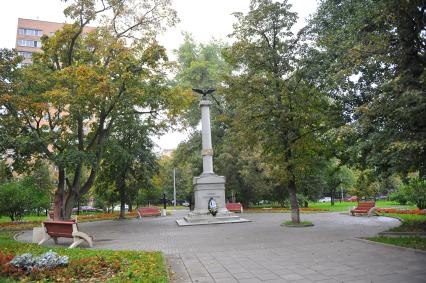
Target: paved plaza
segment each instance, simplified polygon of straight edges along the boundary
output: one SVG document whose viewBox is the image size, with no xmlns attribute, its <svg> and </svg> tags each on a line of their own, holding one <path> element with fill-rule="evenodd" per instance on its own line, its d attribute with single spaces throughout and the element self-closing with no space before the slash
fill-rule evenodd
<svg viewBox="0 0 426 283">
<path fill-rule="evenodd" d="M 175 220 L 185 215 L 187 211 L 177 211 L 173 216 L 117 221 L 102 221 L 78 224 L 81 230 L 95 236 L 94 249 L 101 249 L 161 251 L 165 253 L 168 263 L 173 271 L 172 278 L 173 282 L 328 282 L 426 282 L 426 253 L 366 242 L 355 238 L 375 235 L 379 232 L 400 224 L 398 220 L 385 217 L 354 217 L 338 213 L 302 214 L 302 220 L 312 221 L 316 226 L 303 228 L 291 228 L 279 226 L 285 220 L 290 220 L 290 214 L 282 213 L 261 213 L 255 214 L 245 213 L 243 217 L 253 221 L 246 223 L 178 227 Z M 31 242 L 31 232 L 27 231 L 17 239 Z M 69 239 L 59 239 L 64 244 L 69 243 Z"/>
</svg>

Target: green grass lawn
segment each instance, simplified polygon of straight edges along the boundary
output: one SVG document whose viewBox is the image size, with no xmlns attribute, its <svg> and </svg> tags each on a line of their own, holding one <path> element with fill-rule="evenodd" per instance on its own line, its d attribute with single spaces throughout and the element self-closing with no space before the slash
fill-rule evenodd
<svg viewBox="0 0 426 283">
<path fill-rule="evenodd" d="M 299 227 L 297 226 L 302 227 L 313 226 L 313 223 L 309 221 L 300 221 L 300 223 L 296 224 L 291 221 L 286 221 L 281 224 L 283 226 L 295 227 Z"/>
<path fill-rule="evenodd" d="M 291 210 L 289 209 L 273 209 L 255 208 L 250 208 L 243 211 L 246 213 L 291 213 Z M 299 212 L 299 213 L 303 214 L 318 213 L 325 212 L 329 212 L 324 210 L 316 211 L 305 211 L 301 209 Z"/>
<path fill-rule="evenodd" d="M 340 212 L 338 211 L 346 212 L 351 208 L 357 206 L 357 202 L 335 202 L 335 206 L 332 206 L 330 202 L 326 202 L 324 203 L 309 203 L 309 207 L 314 208 L 319 208 L 328 209 L 329 211 Z M 403 209 L 415 209 L 415 206 L 402 206 L 397 203 L 398 202 L 388 201 L 376 201 L 376 207 L 400 208 Z"/>
<path fill-rule="evenodd" d="M 368 239 L 368 240 L 399 246 L 410 248 L 418 249 L 422 250 L 426 250 L 426 240 L 425 238 L 417 237 L 399 237 L 401 238 L 393 237 L 371 237 L 366 239 Z"/>
<path fill-rule="evenodd" d="M 163 255 L 159 252 L 127 251 L 96 250 L 80 249 L 68 249 L 60 247 L 43 247 L 33 244 L 17 242 L 12 239 L 13 232 L 0 232 L 0 282 L 13 282 L 21 280 L 39 281 L 61 281 L 72 282 L 78 279 L 82 280 L 93 278 L 97 282 L 168 282 L 168 278 L 167 271 Z M 60 267 L 50 271 L 46 270 L 23 274 L 10 268 L 7 263 L 12 256 L 30 252 L 34 255 L 39 255 L 50 250 L 53 250 L 62 256 L 67 255 L 70 260 L 68 267 Z"/>
<path fill-rule="evenodd" d="M 44 214 L 40 214 L 39 216 L 35 215 L 28 215 L 24 216 L 21 220 L 28 221 L 42 221 L 47 219 L 47 216 Z M 103 212 L 82 212 L 78 215 L 81 216 L 86 215 L 90 215 L 103 214 Z M 0 216 L 0 223 L 9 222 L 11 222 L 10 217 L 2 216 Z"/>
<path fill-rule="evenodd" d="M 24 216 L 22 220 L 27 221 L 40 221 L 48 219 L 46 218 L 48 217 L 44 215 L 36 216 L 31 215 L 29 216 Z M 1 216 L 0 219 L 0 223 L 9 222 L 11 222 L 11 220 L 10 218 L 5 216 Z"/>
<path fill-rule="evenodd" d="M 396 217 L 403 221 L 401 225 L 397 227 L 392 228 L 388 231 L 395 232 L 426 232 L 426 215 L 405 214 L 391 213 L 382 213 L 381 215 L 385 216 Z M 367 238 L 368 240 L 405 247 L 417 249 L 426 250 L 426 238 L 416 237 L 391 237 L 382 236 L 378 237 L 373 237 Z"/>
<path fill-rule="evenodd" d="M 310 202 L 307 208 L 313 208 L 320 209 L 331 212 L 347 212 L 354 207 L 356 207 L 358 203 L 356 202 L 335 202 L 333 207 L 330 202 L 320 203 Z M 273 204 L 255 205 L 245 210 L 248 212 L 267 212 L 284 213 L 288 213 L 292 211 L 288 210 L 269 210 L 264 208 L 278 208 L 281 206 L 277 203 L 271 203 Z M 379 200 L 381 201 L 376 201 L 376 207 L 396 208 L 401 209 L 415 209 L 415 206 L 403 205 L 398 204 L 397 202 Z M 300 211 L 303 213 L 316 213 L 323 212 L 325 211 Z"/>
<path fill-rule="evenodd" d="M 391 228 L 389 231 L 396 232 L 426 232 L 426 215 L 403 214 L 391 213 L 384 213 L 380 215 L 387 216 L 396 217 L 402 220 L 402 224 L 398 227 Z"/>
<path fill-rule="evenodd" d="M 22 219 L 25 222 L 12 223 L 9 218 L 3 218 L 4 221 L 0 221 L 0 230 L 7 231 L 13 231 L 29 229 L 40 226 L 42 221 L 47 220 L 47 216 L 27 216 Z M 95 213 L 89 213 L 81 214 L 77 216 L 79 223 L 86 222 L 106 220 L 117 220 L 119 215 L 117 212 L 113 214 Z M 130 219 L 137 217 L 137 212 L 129 212 L 131 213 L 126 213 L 125 218 Z"/>
<path fill-rule="evenodd" d="M 189 210 L 189 207 L 185 206 L 178 206 L 180 205 L 176 206 L 176 210 Z M 174 206 L 172 205 L 168 205 L 167 208 L 168 211 L 172 211 L 174 210 Z M 163 208 L 162 204 L 161 206 L 158 207 Z"/>
</svg>

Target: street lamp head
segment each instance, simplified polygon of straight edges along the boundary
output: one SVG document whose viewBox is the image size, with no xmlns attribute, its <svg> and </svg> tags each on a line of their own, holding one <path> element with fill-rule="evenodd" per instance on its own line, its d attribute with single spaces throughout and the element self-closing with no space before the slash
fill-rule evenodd
<svg viewBox="0 0 426 283">
<path fill-rule="evenodd" d="M 202 99 L 207 99 L 207 94 L 213 93 L 216 89 L 214 88 L 202 89 L 196 88 L 192 88 L 193 91 L 203 95 Z"/>
</svg>

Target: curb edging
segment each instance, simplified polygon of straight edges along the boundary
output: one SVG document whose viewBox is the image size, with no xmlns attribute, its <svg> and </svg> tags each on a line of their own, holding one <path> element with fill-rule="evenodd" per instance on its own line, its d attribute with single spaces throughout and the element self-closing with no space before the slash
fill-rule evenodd
<svg viewBox="0 0 426 283">
<path fill-rule="evenodd" d="M 15 234 L 14 233 L 13 240 L 18 241 L 17 237 L 25 232 L 23 231 L 21 231 L 19 232 Z"/>
</svg>

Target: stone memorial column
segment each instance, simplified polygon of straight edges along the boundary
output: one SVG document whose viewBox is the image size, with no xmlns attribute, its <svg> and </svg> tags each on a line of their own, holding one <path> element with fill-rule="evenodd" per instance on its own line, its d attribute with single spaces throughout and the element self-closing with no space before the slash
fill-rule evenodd
<svg viewBox="0 0 426 283">
<path fill-rule="evenodd" d="M 210 114 L 209 107 L 210 109 L 211 102 L 203 98 L 200 103 L 201 112 L 202 136 L 202 148 L 203 170 L 203 174 L 214 174 L 213 167 L 213 153 L 211 137 Z"/>
<path fill-rule="evenodd" d="M 230 212 L 226 209 L 225 192 L 225 177 L 216 175 L 213 170 L 213 152 L 211 136 L 210 115 L 210 107 L 211 103 L 207 98 L 207 94 L 212 93 L 214 89 L 203 90 L 199 89 L 192 89 L 204 96 L 200 100 L 202 132 L 202 145 L 203 173 L 199 176 L 193 178 L 194 196 L 194 210 L 182 219 L 177 219 L 177 224 L 181 226 L 211 224 L 248 222 L 249 220 L 243 219 L 236 215 Z"/>
</svg>

